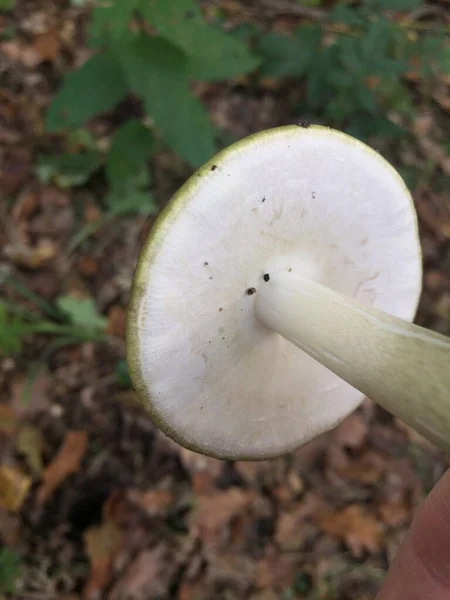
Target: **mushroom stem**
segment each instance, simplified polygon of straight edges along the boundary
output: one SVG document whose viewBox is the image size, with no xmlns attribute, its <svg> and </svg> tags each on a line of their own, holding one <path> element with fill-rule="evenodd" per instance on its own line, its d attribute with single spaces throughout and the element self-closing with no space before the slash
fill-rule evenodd
<svg viewBox="0 0 450 600">
<path fill-rule="evenodd" d="M 450 450 L 450 339 L 368 306 L 364 306 L 352 299 L 293 273 L 270 272 L 270 281 L 259 286 L 256 302 L 256 316 L 263 325 L 281 335 L 311 356 L 344 380 L 390 412 L 404 421 L 441 448 Z"/>
</svg>

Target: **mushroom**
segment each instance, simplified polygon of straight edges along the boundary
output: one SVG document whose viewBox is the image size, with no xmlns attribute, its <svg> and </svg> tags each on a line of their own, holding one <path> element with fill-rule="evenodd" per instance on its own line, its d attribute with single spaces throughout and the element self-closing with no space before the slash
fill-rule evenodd
<svg viewBox="0 0 450 600">
<path fill-rule="evenodd" d="M 410 194 L 398 173 L 374 150 L 349 136 L 329 128 L 287 126 L 255 134 L 223 150 L 184 184 L 159 217 L 142 252 L 135 274 L 128 320 L 128 359 L 135 390 L 159 427 L 175 441 L 198 452 L 229 459 L 263 459 L 287 453 L 333 427 L 357 407 L 366 395 L 441 446 L 450 446 L 450 339 L 412 324 L 421 291 L 421 254 L 416 215 Z"/>
</svg>

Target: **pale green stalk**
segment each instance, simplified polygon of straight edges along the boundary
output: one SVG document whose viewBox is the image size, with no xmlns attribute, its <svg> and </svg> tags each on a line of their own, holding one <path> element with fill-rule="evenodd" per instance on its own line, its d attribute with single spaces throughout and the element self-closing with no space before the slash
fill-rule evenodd
<svg viewBox="0 0 450 600">
<path fill-rule="evenodd" d="M 259 286 L 256 302 L 256 315 L 265 326 L 284 337 L 387 410 L 404 421 L 440 447 L 450 451 L 450 339 L 370 307 L 361 305 L 356 301 L 293 273 L 271 273 L 270 281 Z"/>
</svg>

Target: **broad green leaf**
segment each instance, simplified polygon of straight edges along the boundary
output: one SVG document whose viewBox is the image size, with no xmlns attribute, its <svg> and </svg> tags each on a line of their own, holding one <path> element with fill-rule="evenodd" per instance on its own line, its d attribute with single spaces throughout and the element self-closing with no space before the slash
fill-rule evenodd
<svg viewBox="0 0 450 600">
<path fill-rule="evenodd" d="M 141 0 L 111 0 L 98 3 L 93 9 L 91 15 L 91 20 L 88 32 L 88 44 L 93 47 L 113 45 L 115 43 L 120 43 L 121 39 L 128 33 L 129 23 Z"/>
<path fill-rule="evenodd" d="M 46 184 L 53 182 L 59 187 L 64 189 L 81 185 L 87 182 L 90 177 L 99 167 L 101 163 L 101 157 L 99 153 L 95 152 L 88 152 L 81 154 L 65 154 L 57 156 L 46 156 L 42 155 L 38 158 L 38 162 L 36 168 L 36 173 L 39 181 Z"/>
<path fill-rule="evenodd" d="M 140 11 L 150 24 L 154 26 L 162 37 L 181 49 L 191 58 L 189 75 L 192 79 L 215 80 L 223 79 L 250 71 L 257 67 L 259 63 L 258 59 L 252 55 L 246 45 L 228 33 L 205 22 L 197 3 L 190 0 L 141 0 Z"/>
<path fill-rule="evenodd" d="M 0 10 L 6 10 L 4 11 L 10 10 L 15 6 L 16 2 L 16 0 L 0 0 Z"/>
<path fill-rule="evenodd" d="M 200 102 L 192 96 L 188 84 L 187 60 L 183 53 L 166 41 L 159 38 L 141 35 L 122 48 L 121 57 L 123 69 L 127 76 L 130 85 L 143 99 L 146 111 L 153 119 L 168 145 L 183 158 L 195 166 L 199 166 L 211 157 L 215 150 L 212 127 L 206 111 Z"/>
<path fill-rule="evenodd" d="M 382 9 L 393 11 L 408 11 L 419 8 L 424 5 L 424 0 L 376 0 L 375 5 Z"/>
<path fill-rule="evenodd" d="M 121 190 L 114 190 L 106 196 L 105 201 L 107 202 L 110 214 L 116 216 L 122 216 L 136 214 L 156 214 L 159 210 L 151 193 L 131 184 Z"/>
<path fill-rule="evenodd" d="M 354 27 L 360 27 L 366 25 L 366 16 L 363 11 L 359 8 L 357 9 L 341 3 L 336 3 L 329 13 L 328 16 L 328 20 L 333 23 L 340 23 Z"/>
<path fill-rule="evenodd" d="M 20 316 L 12 314 L 4 304 L 0 300 L 0 356 L 10 356 L 19 354 L 22 348 L 22 344 L 23 336 L 28 332 L 27 328 L 27 324 Z"/>
<path fill-rule="evenodd" d="M 349 71 L 354 74 L 367 75 L 369 74 L 368 67 L 368 63 L 361 54 L 361 44 L 359 39 L 351 37 L 341 37 L 335 45 L 335 49 L 343 66 Z"/>
<path fill-rule="evenodd" d="M 16 584 L 21 574 L 22 568 L 22 558 L 17 552 L 5 546 L 0 549 L 0 593 L 5 594 L 14 594 L 16 591 Z"/>
<path fill-rule="evenodd" d="M 115 366 L 115 372 L 118 383 L 120 387 L 130 389 L 132 388 L 132 384 L 130 376 L 127 362 L 124 360 L 118 360 Z"/>
<path fill-rule="evenodd" d="M 229 79 L 255 70 L 260 64 L 261 60 L 249 53 L 237 58 L 228 55 L 224 55 L 222 59 L 211 59 L 206 55 L 203 57 L 191 57 L 187 65 L 189 78 L 193 80 L 204 81 L 219 81 Z"/>
<path fill-rule="evenodd" d="M 154 139 L 152 134 L 138 119 L 131 119 L 117 130 L 113 138 L 106 167 L 106 171 L 111 187 L 118 187 L 123 186 L 127 181 L 136 177 L 142 166 L 152 153 L 154 148 Z"/>
<path fill-rule="evenodd" d="M 362 108 L 369 113 L 375 114 L 378 110 L 375 94 L 363 84 L 354 87 L 355 98 Z"/>
<path fill-rule="evenodd" d="M 268 76 L 274 77 L 285 76 L 298 76 L 302 75 L 309 69 L 315 58 L 320 51 L 321 35 L 321 30 L 319 26 L 307 26 L 299 27 L 293 35 L 284 35 L 273 32 L 268 34 L 261 39 L 259 43 L 259 50 L 264 58 L 262 69 L 262 74 Z"/>
<path fill-rule="evenodd" d="M 391 25 L 387 18 L 381 16 L 370 23 L 361 41 L 360 47 L 364 57 L 370 60 L 375 55 L 382 55 L 386 54 L 387 48 L 392 39 L 391 32 Z"/>
<path fill-rule="evenodd" d="M 67 75 L 64 79 L 61 89 L 53 100 L 47 113 L 46 120 L 46 127 L 48 131 L 56 131 L 65 127 L 75 128 L 81 126 L 89 119 L 98 113 L 111 110 L 128 92 L 127 84 L 119 63 L 113 56 L 101 53 L 93 56 L 78 69 Z"/>
<path fill-rule="evenodd" d="M 71 296 L 61 296 L 56 299 L 56 304 L 60 310 L 67 314 L 73 324 L 90 329 L 103 330 L 105 329 L 108 323 L 107 319 L 99 315 L 96 307 L 92 299 L 87 298 L 83 299 L 78 299 Z"/>
</svg>

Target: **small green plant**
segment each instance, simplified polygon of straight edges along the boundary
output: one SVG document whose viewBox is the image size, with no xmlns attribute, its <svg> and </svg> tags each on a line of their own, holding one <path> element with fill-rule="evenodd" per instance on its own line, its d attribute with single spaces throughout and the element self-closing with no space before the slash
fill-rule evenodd
<svg viewBox="0 0 450 600">
<path fill-rule="evenodd" d="M 445 25 L 416 23 L 412 12 L 424 3 L 420 0 L 370 0 L 354 5 L 344 1 L 335 3 L 330 10 L 284 34 L 245 22 L 226 33 L 220 23 L 220 11 L 212 11 L 214 22 L 205 18 L 197 0 L 99 0 L 92 10 L 87 40 L 94 54 L 81 67 L 66 76 L 47 113 L 46 126 L 49 132 L 68 134 L 69 153 L 54 157 L 42 156 L 37 167 L 39 178 L 45 182 L 51 181 L 63 187 L 82 185 L 103 166 L 109 188 L 105 198 L 106 218 L 138 211 L 150 213 L 157 209 L 150 195 L 151 179 L 148 160 L 162 142 L 194 167 L 203 164 L 216 150 L 216 134 L 204 106 L 191 92 L 191 83 L 198 81 L 218 81 L 253 72 L 255 84 L 262 78 L 293 79 L 305 90 L 296 108 L 299 115 L 343 129 L 362 140 L 374 135 L 394 137 L 405 136 L 404 127 L 414 118 L 414 97 L 419 90 L 432 99 L 431 89 L 435 77 L 450 71 L 450 49 Z M 92 118 L 112 110 L 132 93 L 141 99 L 143 115 L 125 120 L 113 136 L 110 148 L 99 150 L 94 139 L 70 146 L 70 137 Z M 98 224 L 90 224 L 74 242 L 79 244 Z M 413 91 L 408 77 L 412 72 L 417 74 Z"/>
<path fill-rule="evenodd" d="M 21 573 L 21 556 L 16 552 L 6 547 L 0 549 L 0 593 L 5 594 L 14 594 L 16 590 L 17 581 Z"/>
<path fill-rule="evenodd" d="M 26 301 L 30 307 L 24 308 L 16 302 L 12 302 L 4 298 L 0 300 L 0 356 L 14 356 L 20 354 L 28 338 L 33 335 L 42 335 L 49 336 L 51 340 L 46 347 L 43 363 L 53 351 L 65 345 L 87 341 L 105 341 L 107 320 L 99 315 L 91 299 L 76 299 L 70 296 L 60 296 L 53 305 L 36 295 L 9 275 L 5 275 L 3 279 L 3 284 L 13 290 Z"/>
<path fill-rule="evenodd" d="M 260 73 L 275 78 L 288 76 L 303 79 L 306 93 L 298 107 L 299 112 L 342 129 L 355 136 L 365 139 L 373 135 L 394 137 L 405 134 L 392 116 L 392 111 L 407 122 L 414 117 L 414 96 L 406 78 L 408 73 L 416 68 L 423 86 L 450 69 L 450 49 L 447 32 L 436 29 L 419 35 L 414 24 L 405 17 L 393 19 L 392 12 L 413 10 L 423 4 L 420 0 L 370 0 L 355 6 L 345 3 L 337 3 L 323 22 L 303 25 L 296 28 L 290 36 L 272 32 L 259 39 L 259 50 L 264 58 Z"/>
</svg>

